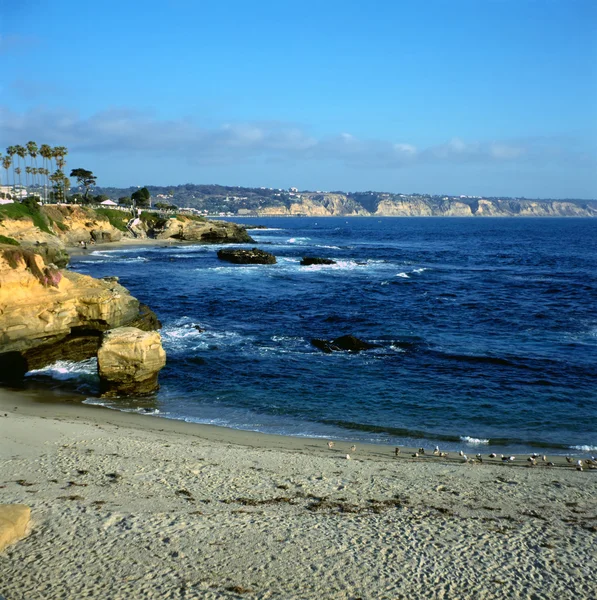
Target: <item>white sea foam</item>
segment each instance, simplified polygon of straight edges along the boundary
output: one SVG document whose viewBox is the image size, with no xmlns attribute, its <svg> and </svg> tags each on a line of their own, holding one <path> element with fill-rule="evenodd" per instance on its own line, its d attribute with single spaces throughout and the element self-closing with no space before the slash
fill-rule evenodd
<svg viewBox="0 0 597 600">
<path fill-rule="evenodd" d="M 396 277 L 406 278 L 410 278 L 408 274 L 404 272 L 403 272 L 396 274 Z"/>
<path fill-rule="evenodd" d="M 412 271 L 413 273 L 417 273 L 418 274 L 423 272 L 429 269 L 425 268 L 417 268 Z"/>
<path fill-rule="evenodd" d="M 308 243 L 309 242 L 311 238 L 305 237 L 294 237 L 287 240 L 287 243 L 300 245 L 304 245 Z"/>
<path fill-rule="evenodd" d="M 592 452 L 597 451 L 597 446 L 593 445 L 575 445 L 569 447 L 570 449 L 585 452 Z"/>
<path fill-rule="evenodd" d="M 489 444 L 490 439 L 475 438 L 468 436 L 460 436 L 460 440 L 465 443 L 471 445 L 484 445 Z"/>
<path fill-rule="evenodd" d="M 72 380 L 97 375 L 97 358 L 91 358 L 80 362 L 76 362 L 61 360 L 54 363 L 43 368 L 29 371 L 26 376 L 44 375 L 60 381 Z"/>
</svg>

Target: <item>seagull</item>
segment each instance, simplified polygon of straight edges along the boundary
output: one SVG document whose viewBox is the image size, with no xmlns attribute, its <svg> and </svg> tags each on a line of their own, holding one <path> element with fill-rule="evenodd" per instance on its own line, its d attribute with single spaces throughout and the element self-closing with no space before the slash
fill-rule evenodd
<svg viewBox="0 0 597 600">
<path fill-rule="evenodd" d="M 440 457 L 444 458 L 448 457 L 448 453 L 446 452 L 440 452 Z"/>
<path fill-rule="evenodd" d="M 572 463 L 572 460 L 570 456 L 566 456 L 566 460 L 568 463 Z"/>
<path fill-rule="evenodd" d="M 468 457 L 464 454 L 460 455 L 462 456 L 463 462 L 467 463 L 468 461 Z"/>
<path fill-rule="evenodd" d="M 462 456 L 460 457 L 464 456 L 464 453 L 461 449 L 459 452 L 459 456 Z"/>
<path fill-rule="evenodd" d="M 497 457 L 496 453 L 492 453 L 489 455 L 490 456 L 488 457 L 493 459 Z"/>
<path fill-rule="evenodd" d="M 416 452 L 412 454 L 413 459 L 414 458 L 419 457 L 419 453 L 417 452 Z"/>
<path fill-rule="evenodd" d="M 422 447 L 420 448 L 419 448 L 418 452 L 422 455 L 426 454 L 425 453 L 425 449 Z"/>
<path fill-rule="evenodd" d="M 547 466 L 552 467 L 556 465 L 552 462 L 550 460 L 547 464 Z"/>
<path fill-rule="evenodd" d="M 332 449 L 334 446 L 335 445 L 334 442 L 330 441 L 327 444 L 329 449 Z"/>
<path fill-rule="evenodd" d="M 346 459 L 348 460 L 352 459 L 351 458 L 349 454 L 346 454 Z"/>
<path fill-rule="evenodd" d="M 507 456 L 501 455 L 501 458 L 502 462 L 507 462 L 516 460 L 514 456 L 505 457 Z"/>
<path fill-rule="evenodd" d="M 547 462 L 547 458 L 544 454 L 542 457 L 543 462 Z"/>
<path fill-rule="evenodd" d="M 350 450 L 351 452 L 355 452 L 356 450 L 356 445 L 352 445 L 350 448 Z"/>
<path fill-rule="evenodd" d="M 434 455 L 440 455 L 440 451 L 439 446 L 436 446 L 433 452 Z"/>
<path fill-rule="evenodd" d="M 401 453 L 399 452 L 401 451 L 399 447 L 395 447 L 395 454 L 396 456 Z"/>
<path fill-rule="evenodd" d="M 535 459 L 539 456 L 535 453 L 532 453 L 531 456 L 531 458 Z"/>
</svg>

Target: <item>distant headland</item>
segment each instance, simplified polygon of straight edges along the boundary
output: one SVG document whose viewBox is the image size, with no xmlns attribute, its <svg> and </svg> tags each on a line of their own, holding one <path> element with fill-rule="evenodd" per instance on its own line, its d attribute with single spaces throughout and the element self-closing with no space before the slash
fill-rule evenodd
<svg viewBox="0 0 597 600">
<path fill-rule="evenodd" d="M 184 184 L 176 186 L 146 186 L 154 202 L 195 209 L 204 215 L 235 216 L 323 216 L 430 217 L 593 217 L 597 216 L 597 200 L 559 199 L 535 199 L 500 197 L 433 195 L 421 193 L 400 194 L 371 191 L 359 192 L 300 190 L 294 187 L 286 189 L 261 187 L 256 188 L 215 185 Z M 129 197 L 139 188 L 135 187 L 123 188 L 97 187 L 95 193 L 116 200 Z"/>
</svg>

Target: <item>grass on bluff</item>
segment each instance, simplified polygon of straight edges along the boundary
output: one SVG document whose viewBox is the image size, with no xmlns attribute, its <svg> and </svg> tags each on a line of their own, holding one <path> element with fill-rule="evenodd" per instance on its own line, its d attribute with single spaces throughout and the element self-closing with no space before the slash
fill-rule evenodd
<svg viewBox="0 0 597 600">
<path fill-rule="evenodd" d="M 0 244 L 4 244 L 18 246 L 21 244 L 18 241 L 13 238 L 2 235 L 0 235 Z"/>
<path fill-rule="evenodd" d="M 126 226 L 130 218 L 130 213 L 118 210 L 105 208 L 94 208 L 96 214 L 106 217 L 112 226 L 121 231 L 126 232 L 127 230 Z"/>
<path fill-rule="evenodd" d="M 12 219 L 16 220 L 25 219 L 31 219 L 35 225 L 42 231 L 53 234 L 45 217 L 39 210 L 39 205 L 35 202 L 28 202 L 26 198 L 25 202 L 0 205 L 0 221 L 7 219 Z"/>
</svg>

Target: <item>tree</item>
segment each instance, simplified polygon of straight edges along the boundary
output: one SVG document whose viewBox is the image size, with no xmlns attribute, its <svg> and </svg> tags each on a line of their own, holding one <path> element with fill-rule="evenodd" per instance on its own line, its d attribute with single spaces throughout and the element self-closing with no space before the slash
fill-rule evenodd
<svg viewBox="0 0 597 600">
<path fill-rule="evenodd" d="M 52 155 L 52 148 L 47 144 L 42 144 L 39 149 L 39 153 L 42 157 L 43 161 L 43 166 L 40 172 L 44 177 L 44 197 L 47 202 L 47 188 L 49 177 L 50 172 L 48 168 L 48 161 L 51 161 Z"/>
<path fill-rule="evenodd" d="M 12 164 L 12 157 L 8 155 L 2 157 L 2 164 L 3 168 L 6 170 L 6 185 L 9 186 L 9 170 Z"/>
<path fill-rule="evenodd" d="M 15 168 L 15 162 L 13 157 L 17 152 L 17 147 L 15 146 L 9 146 L 6 150 L 7 154 L 10 159 L 10 166 L 12 167 L 13 175 L 13 193 L 15 190 L 16 185 Z"/>
<path fill-rule="evenodd" d="M 33 141 L 29 141 L 26 145 L 27 151 L 30 157 L 34 163 L 34 167 L 31 167 L 31 171 L 33 178 L 32 184 L 35 185 L 37 184 L 35 176 L 38 174 L 37 165 L 37 156 L 39 152 L 37 143 Z"/>
<path fill-rule="evenodd" d="M 87 202 L 90 187 L 96 185 L 97 177 L 90 171 L 82 168 L 79 168 L 71 170 L 70 177 L 75 177 L 79 185 L 85 186 L 84 200 Z"/>
<path fill-rule="evenodd" d="M 130 196 L 133 201 L 135 206 L 141 208 L 145 208 L 150 207 L 150 203 L 151 195 L 149 191 L 146 187 L 144 187 L 137 190 Z"/>
<path fill-rule="evenodd" d="M 124 196 L 126 197 L 122 197 L 118 198 L 118 204 L 124 206 L 132 206 L 133 202 L 131 198 L 132 197 Z"/>
</svg>

